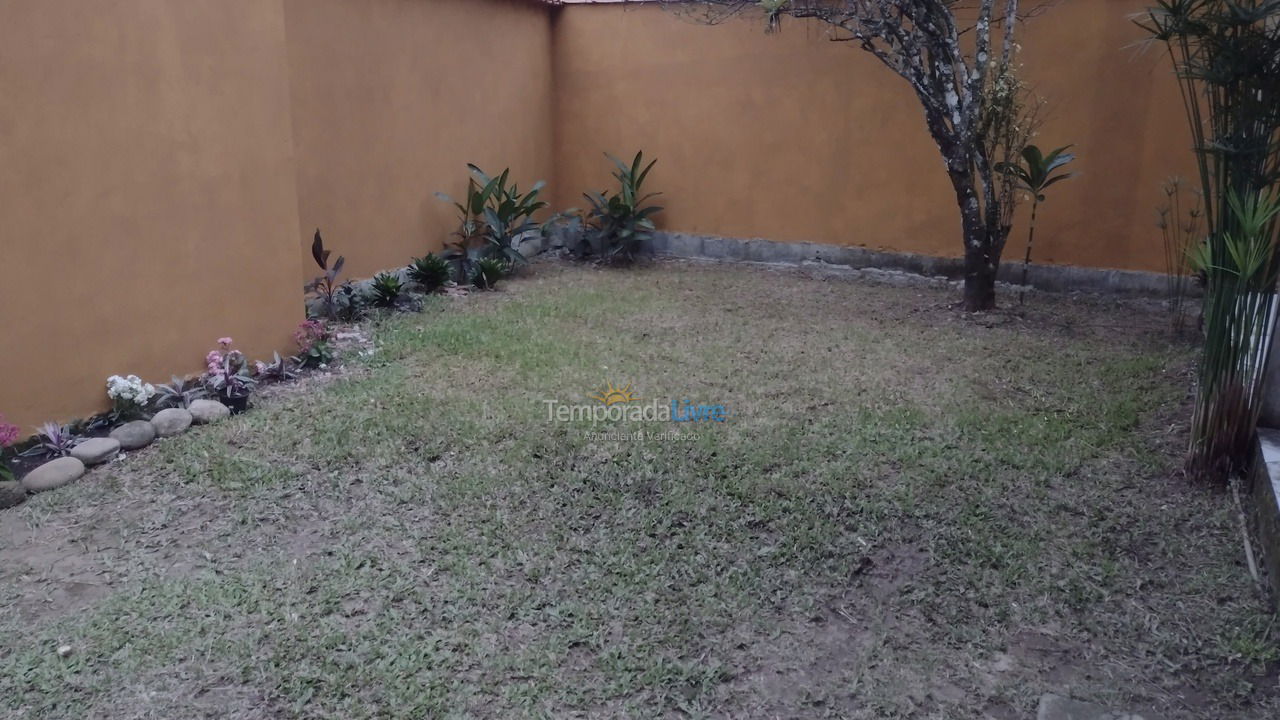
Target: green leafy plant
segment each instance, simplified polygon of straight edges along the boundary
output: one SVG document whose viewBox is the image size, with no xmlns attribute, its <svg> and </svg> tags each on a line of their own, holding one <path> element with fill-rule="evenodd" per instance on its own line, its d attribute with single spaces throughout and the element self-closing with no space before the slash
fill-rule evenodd
<svg viewBox="0 0 1280 720">
<path fill-rule="evenodd" d="M 618 182 L 618 190 L 610 194 L 600 193 L 584 193 L 590 204 L 585 220 L 581 239 L 573 253 L 578 257 L 609 263 L 624 263 L 633 261 L 643 244 L 651 238 L 655 228 L 652 217 L 664 208 L 657 206 L 644 204 L 661 193 L 643 194 L 643 185 L 657 160 L 645 164 L 642 152 L 638 152 L 630 164 L 625 163 L 613 156 L 605 153 L 617 168 L 612 175 Z"/>
<path fill-rule="evenodd" d="M 380 272 L 372 279 L 368 291 L 371 304 L 376 307 L 385 308 L 394 308 L 404 295 L 405 289 L 404 284 L 397 273 L 391 272 Z"/>
<path fill-rule="evenodd" d="M 540 226 L 532 220 L 533 215 L 547 206 L 546 202 L 537 199 L 545 185 L 543 181 L 536 182 L 532 188 L 522 193 L 515 183 L 508 184 L 508 169 L 499 176 L 487 179 L 490 186 L 496 183 L 488 204 L 481 214 L 489 251 L 486 255 L 498 258 L 510 264 L 521 264 L 528 261 L 515 247 L 516 241 L 535 231 L 540 231 Z M 483 182 L 487 176 L 473 164 L 470 168 Z"/>
<path fill-rule="evenodd" d="M 1022 164 L 1014 163 L 998 163 L 996 170 L 1010 174 L 1014 178 L 1018 189 L 1032 199 L 1032 205 L 1028 238 L 1022 271 L 1021 284 L 1025 289 L 1027 283 L 1029 266 L 1031 259 L 1035 234 L 1038 207 L 1045 199 L 1045 190 L 1054 184 L 1075 177 L 1074 173 L 1055 173 L 1075 159 L 1074 155 L 1066 152 L 1070 145 L 1051 150 L 1046 156 L 1035 144 L 1027 144 L 1022 151 Z M 1025 290 L 1019 292 L 1019 303 L 1023 302 L 1025 294 Z"/>
<path fill-rule="evenodd" d="M 337 320 L 345 322 L 356 322 L 366 314 L 366 305 L 363 297 L 357 286 L 350 281 L 346 281 L 339 287 L 335 297 Z"/>
<path fill-rule="evenodd" d="M 490 290 L 494 289 L 498 281 L 510 274 L 511 266 L 507 261 L 494 257 L 487 257 L 479 260 L 476 265 L 475 273 L 472 278 L 472 284 L 479 289 Z"/>
<path fill-rule="evenodd" d="M 351 295 L 350 291 L 343 293 L 342 289 L 344 285 L 338 283 L 337 279 L 345 263 L 345 258 L 341 255 L 330 266 L 329 259 L 332 252 L 325 248 L 320 231 L 317 229 L 314 235 L 311 251 L 313 259 L 323 273 L 304 286 L 304 291 L 313 294 L 312 310 L 315 314 L 332 319 L 337 319 L 342 314 L 343 296 L 349 301 Z M 347 307 L 351 307 L 348 301 Z"/>
<path fill-rule="evenodd" d="M 517 240 L 541 228 L 532 218 L 534 214 L 546 207 L 546 203 L 538 199 L 546 182 L 539 181 L 526 192 L 521 192 L 518 185 L 510 181 L 510 169 L 505 169 L 499 176 L 491 177 L 474 164 L 468 164 L 469 173 L 467 197 L 460 203 L 444 193 L 435 193 L 440 199 L 453 203 L 459 214 L 459 229 L 453 233 L 454 241 L 447 244 L 443 257 L 455 267 L 456 277 L 460 283 L 474 274 L 476 262 L 485 257 L 497 257 L 511 263 L 523 263 L 528 260 L 515 247 Z"/>
<path fill-rule="evenodd" d="M 423 257 L 413 259 L 407 269 L 409 278 L 427 292 L 433 292 L 439 289 L 449 280 L 451 272 L 449 262 L 443 258 L 432 253 L 430 253 Z"/>
</svg>

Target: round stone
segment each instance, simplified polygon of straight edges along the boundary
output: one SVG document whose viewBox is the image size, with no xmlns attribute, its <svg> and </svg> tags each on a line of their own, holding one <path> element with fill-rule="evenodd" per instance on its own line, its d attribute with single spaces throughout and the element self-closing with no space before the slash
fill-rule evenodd
<svg viewBox="0 0 1280 720">
<path fill-rule="evenodd" d="M 123 424 L 112 431 L 108 436 L 119 443 L 122 450 L 135 450 L 149 445 L 156 437 L 156 430 L 150 421 L 143 420 L 137 420 Z"/>
<path fill-rule="evenodd" d="M 20 482 L 14 481 L 0 481 L 0 509 L 17 506 L 26 500 L 27 492 Z"/>
<path fill-rule="evenodd" d="M 51 461 L 36 468 L 22 478 L 21 483 L 30 492 L 40 492 L 59 488 L 83 476 L 85 472 L 85 466 L 83 462 L 73 457 L 63 457 Z"/>
<path fill-rule="evenodd" d="M 77 444 L 71 451 L 71 456 L 81 461 L 87 466 L 97 465 L 108 461 L 116 457 L 121 448 L 121 443 L 117 440 L 110 438 L 92 438 Z"/>
<path fill-rule="evenodd" d="M 193 421 L 192 415 L 188 410 L 179 408 L 170 408 L 161 411 L 152 418 L 151 423 L 159 437 L 170 437 L 180 434 L 188 429 Z"/>
<path fill-rule="evenodd" d="M 201 399 L 191 402 L 188 409 L 195 423 L 202 424 L 214 423 L 230 417 L 230 408 L 218 401 Z"/>
</svg>

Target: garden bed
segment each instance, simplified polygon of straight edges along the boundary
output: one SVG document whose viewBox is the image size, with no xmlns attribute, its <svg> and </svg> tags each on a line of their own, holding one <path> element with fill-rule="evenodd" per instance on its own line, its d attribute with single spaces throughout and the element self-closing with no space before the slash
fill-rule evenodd
<svg viewBox="0 0 1280 720">
<path fill-rule="evenodd" d="M 1153 305 L 1033 295 L 1025 309 L 975 315 L 954 312 L 949 288 L 886 286 L 802 272 L 662 263 L 629 272 L 542 265 L 497 293 L 429 298 L 423 312 L 378 319 L 370 330 L 377 352 L 350 360 L 342 376 L 281 385 L 259 398 L 256 411 L 155 445 L 0 515 L 0 691 L 8 717 L 878 717 L 1029 718 L 1049 692 L 1167 718 L 1277 716 L 1276 621 L 1245 563 L 1230 494 L 1185 482 L 1177 472 L 1185 440 L 1191 349 L 1169 341 L 1165 316 Z M 590 405 L 608 383 L 639 396 L 631 402 L 725 407 L 727 421 L 649 426 L 548 420 L 555 403 Z"/>
</svg>

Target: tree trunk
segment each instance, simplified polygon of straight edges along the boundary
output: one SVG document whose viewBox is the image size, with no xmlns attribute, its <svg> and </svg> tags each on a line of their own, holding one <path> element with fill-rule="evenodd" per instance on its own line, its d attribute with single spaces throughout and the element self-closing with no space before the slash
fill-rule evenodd
<svg viewBox="0 0 1280 720">
<path fill-rule="evenodd" d="M 951 170 L 950 175 L 956 194 L 961 216 L 964 244 L 964 309 L 969 312 L 979 312 L 995 308 L 995 282 L 1003 243 L 999 231 L 992 231 L 983 215 L 969 160 L 965 158 L 949 163 Z"/>
<path fill-rule="evenodd" d="M 998 261 L 992 258 L 985 236 L 982 240 L 983 248 L 973 249 L 966 238 L 966 250 L 964 258 L 964 309 L 969 312 L 979 312 L 995 309 L 995 284 L 998 267 Z"/>
</svg>

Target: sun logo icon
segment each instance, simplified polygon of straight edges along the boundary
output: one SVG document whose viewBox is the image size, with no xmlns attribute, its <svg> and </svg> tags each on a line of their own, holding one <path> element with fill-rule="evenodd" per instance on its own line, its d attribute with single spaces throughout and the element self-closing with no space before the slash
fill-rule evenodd
<svg viewBox="0 0 1280 720">
<path fill-rule="evenodd" d="M 606 387 L 590 397 L 598 401 L 607 407 L 615 404 L 632 402 L 640 399 L 639 395 L 634 392 L 631 383 L 621 388 L 615 387 L 612 382 L 608 382 Z"/>
</svg>

